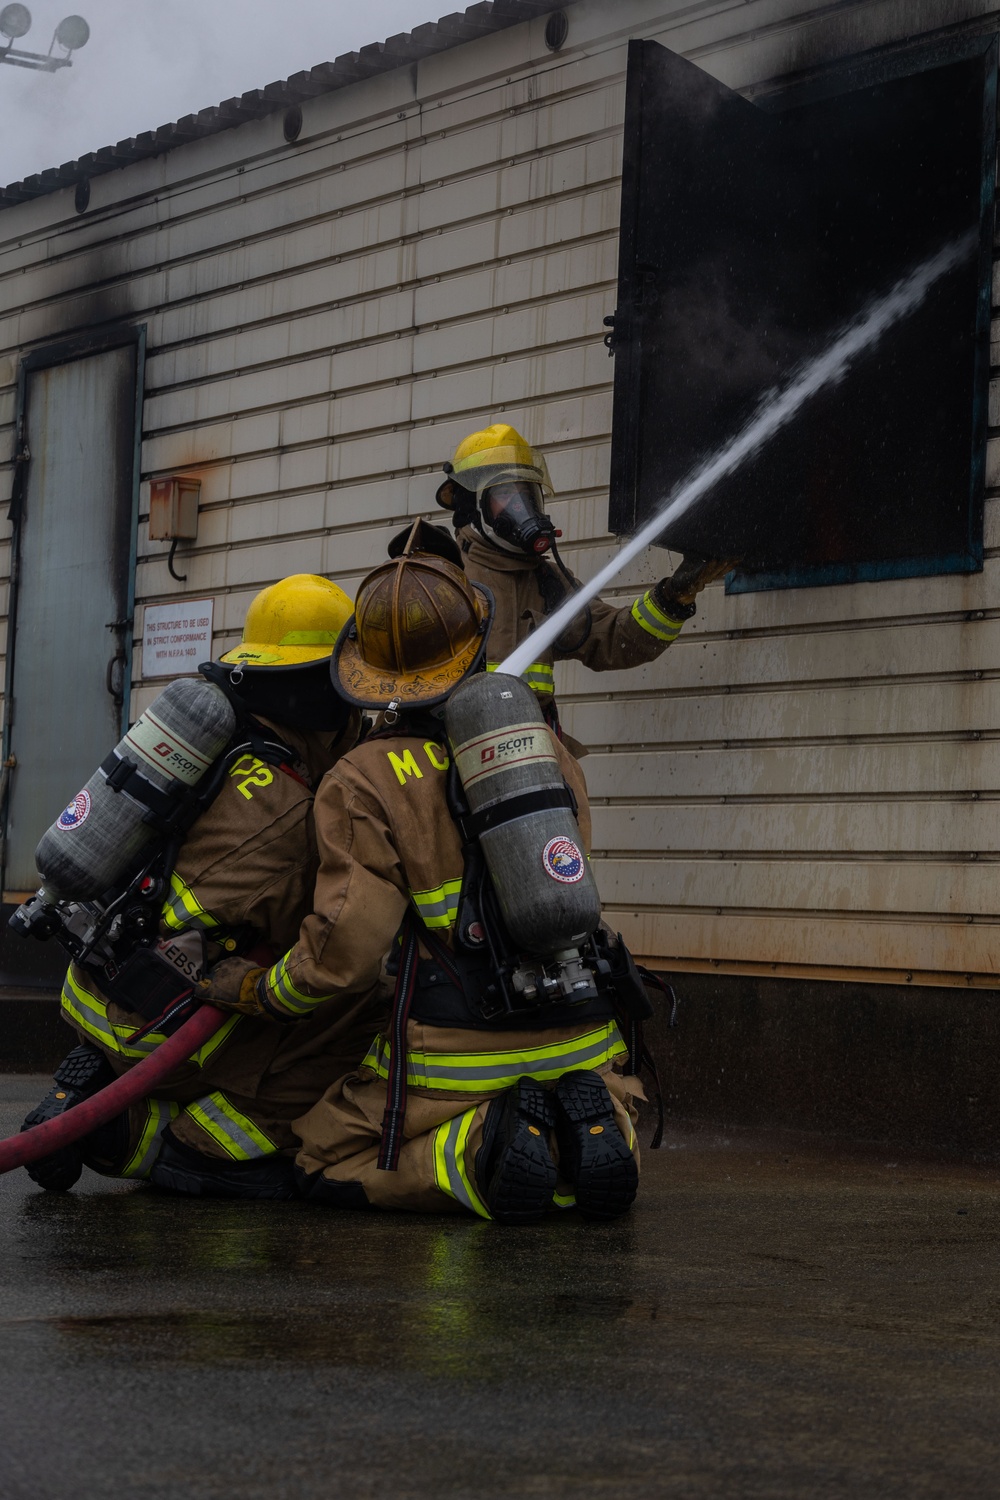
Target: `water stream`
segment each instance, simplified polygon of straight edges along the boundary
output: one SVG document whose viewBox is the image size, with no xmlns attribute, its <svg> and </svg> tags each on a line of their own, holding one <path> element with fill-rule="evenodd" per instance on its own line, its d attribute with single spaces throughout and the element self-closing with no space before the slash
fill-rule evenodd
<svg viewBox="0 0 1000 1500">
<path fill-rule="evenodd" d="M 520 675 L 553 643 L 587 602 L 597 596 L 665 527 L 696 504 L 719 480 L 733 472 L 797 413 L 804 403 L 826 386 L 842 378 L 853 361 L 875 343 L 893 325 L 916 309 L 939 279 L 959 266 L 978 244 L 978 232 L 971 231 L 946 246 L 872 304 L 840 334 L 829 349 L 800 368 L 783 391 L 769 394 L 739 434 L 679 485 L 641 528 L 591 580 L 574 593 L 499 665 L 501 673 Z"/>
</svg>

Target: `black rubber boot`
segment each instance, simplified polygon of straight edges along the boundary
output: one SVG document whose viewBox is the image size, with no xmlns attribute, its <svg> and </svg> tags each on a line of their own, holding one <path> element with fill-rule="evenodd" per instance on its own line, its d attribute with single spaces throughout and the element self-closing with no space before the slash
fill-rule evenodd
<svg viewBox="0 0 1000 1500">
<path fill-rule="evenodd" d="M 556 1183 L 556 1168 L 549 1146 L 549 1133 L 555 1126 L 554 1095 L 533 1079 L 521 1079 L 518 1084 L 491 1101 L 485 1121 L 482 1145 L 476 1155 L 475 1174 L 480 1194 L 495 1221 L 502 1224 L 519 1224 L 538 1221 L 551 1206 Z"/>
<path fill-rule="evenodd" d="M 560 1156 L 560 1174 L 574 1185 L 577 1207 L 587 1218 L 610 1219 L 625 1214 L 636 1197 L 639 1167 L 617 1123 L 610 1094 L 602 1078 L 592 1070 L 566 1073 L 557 1083 L 555 1093 L 557 1105 L 556 1133 Z"/>
<path fill-rule="evenodd" d="M 326 1178 L 321 1170 L 310 1174 L 296 1165 L 294 1169 L 294 1176 L 298 1194 L 311 1202 L 337 1209 L 359 1210 L 370 1208 L 370 1202 L 361 1183 Z"/>
<path fill-rule="evenodd" d="M 21 1127 L 22 1132 L 57 1117 L 113 1082 L 117 1075 L 104 1055 L 85 1042 L 72 1050 L 54 1072 L 54 1087 L 25 1119 Z M 33 1181 L 47 1191 L 59 1192 L 71 1189 L 80 1177 L 84 1163 L 84 1141 L 72 1143 L 41 1159 L 26 1166 L 26 1170 Z"/>
<path fill-rule="evenodd" d="M 248 1161 L 230 1161 L 210 1157 L 176 1140 L 168 1131 L 164 1131 L 160 1151 L 148 1179 L 156 1188 L 179 1195 L 251 1200 L 286 1200 L 297 1197 L 292 1160 L 277 1154 Z"/>
</svg>

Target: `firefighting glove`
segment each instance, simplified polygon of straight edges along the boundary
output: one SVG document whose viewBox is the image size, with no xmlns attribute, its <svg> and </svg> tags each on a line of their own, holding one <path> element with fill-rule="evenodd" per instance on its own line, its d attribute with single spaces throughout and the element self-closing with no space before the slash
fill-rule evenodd
<svg viewBox="0 0 1000 1500">
<path fill-rule="evenodd" d="M 695 612 L 694 605 L 697 594 L 710 583 L 721 577 L 735 565 L 734 560 L 707 559 L 695 554 L 684 554 L 679 565 L 671 577 L 662 579 L 653 587 L 654 601 L 669 617 L 687 619 Z"/>
<path fill-rule="evenodd" d="M 202 981 L 198 988 L 198 997 L 204 1003 L 249 1015 L 260 1015 L 263 1009 L 257 990 L 257 982 L 265 972 L 263 968 L 246 958 L 230 957 L 224 959 L 210 970 L 207 979 Z"/>
</svg>

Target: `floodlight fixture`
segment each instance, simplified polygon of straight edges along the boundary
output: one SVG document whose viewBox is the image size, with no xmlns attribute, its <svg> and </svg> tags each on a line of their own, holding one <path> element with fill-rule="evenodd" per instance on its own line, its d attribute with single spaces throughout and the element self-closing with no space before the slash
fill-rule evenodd
<svg viewBox="0 0 1000 1500">
<path fill-rule="evenodd" d="M 4 6 L 0 14 L 0 33 L 12 41 L 21 37 L 27 33 L 31 26 L 32 20 L 30 12 L 24 4 L 12 3 Z"/>
<path fill-rule="evenodd" d="M 57 43 L 69 53 L 85 46 L 90 36 L 90 28 L 85 19 L 78 15 L 70 15 L 61 21 L 55 31 L 53 43 Z"/>
<path fill-rule="evenodd" d="M 14 48 L 14 41 L 26 34 L 32 23 L 30 11 L 24 4 L 12 3 L 4 6 L 0 13 L 0 34 L 8 39 L 6 47 L 0 45 L 0 63 L 53 73 L 61 69 L 72 66 L 72 53 L 87 44 L 90 37 L 90 27 L 84 18 L 78 15 L 70 15 L 63 19 L 55 30 L 48 54 L 42 54 Z M 62 55 L 55 54 L 56 46 L 62 49 Z"/>
</svg>

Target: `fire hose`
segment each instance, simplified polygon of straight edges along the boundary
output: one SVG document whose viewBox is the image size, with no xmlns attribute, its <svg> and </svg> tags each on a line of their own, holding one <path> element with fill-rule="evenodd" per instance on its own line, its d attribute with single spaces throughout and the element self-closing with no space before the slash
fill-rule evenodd
<svg viewBox="0 0 1000 1500">
<path fill-rule="evenodd" d="M 210 1003 L 201 1006 L 177 1031 L 158 1045 L 154 1051 L 105 1088 L 54 1118 L 0 1142 L 0 1174 L 40 1159 L 84 1136 L 106 1123 L 149 1094 L 158 1083 L 212 1037 L 231 1016 Z"/>
</svg>

